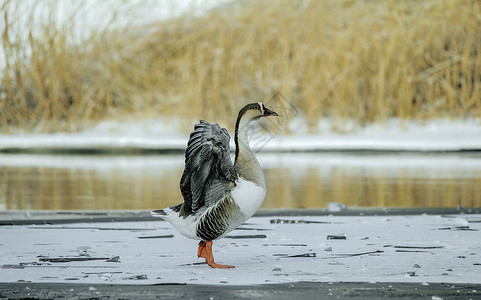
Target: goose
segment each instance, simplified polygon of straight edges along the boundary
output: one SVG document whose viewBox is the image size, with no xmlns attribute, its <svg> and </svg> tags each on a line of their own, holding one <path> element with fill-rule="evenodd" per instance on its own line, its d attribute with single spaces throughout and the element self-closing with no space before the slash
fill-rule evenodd
<svg viewBox="0 0 481 300">
<path fill-rule="evenodd" d="M 180 183 L 180 189 L 184 202 L 164 209 L 152 211 L 152 215 L 160 217 L 172 224 L 177 231 L 188 238 L 199 240 L 197 256 L 205 259 L 206 263 L 213 268 L 234 268 L 234 266 L 215 263 L 212 250 L 213 241 L 220 239 L 250 218 L 255 213 L 262 203 L 266 194 L 266 183 L 261 167 L 248 143 L 249 123 L 270 116 L 278 116 L 277 112 L 267 109 L 262 102 L 247 104 L 239 111 L 235 126 L 235 161 L 232 165 L 229 146 L 230 136 L 226 129 L 203 120 L 196 124 L 190 136 L 185 153 L 185 167 Z"/>
</svg>

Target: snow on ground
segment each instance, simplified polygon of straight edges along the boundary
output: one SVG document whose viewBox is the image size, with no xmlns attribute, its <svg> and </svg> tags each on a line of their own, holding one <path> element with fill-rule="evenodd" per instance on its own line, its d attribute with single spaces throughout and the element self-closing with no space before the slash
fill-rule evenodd
<svg viewBox="0 0 481 300">
<path fill-rule="evenodd" d="M 17 149 L 21 150 L 30 149 L 101 149 L 129 148 L 150 149 L 162 149 L 166 150 L 177 149 L 183 149 L 187 146 L 188 135 L 179 133 L 171 126 L 159 120 L 144 120 L 146 121 L 132 122 L 108 121 L 103 122 L 94 128 L 77 133 L 25 134 L 0 135 L 0 150 L 11 149 Z"/>
<path fill-rule="evenodd" d="M 426 284 L 443 282 L 448 283 L 481 283 L 480 273 L 481 269 L 481 215 L 455 215 L 451 216 L 422 215 L 418 216 L 356 216 L 255 217 L 220 241 L 214 241 L 214 255 L 217 262 L 235 265 L 235 269 L 222 270 L 210 268 L 197 257 L 197 242 L 183 237 L 166 222 L 90 223 L 60 225 L 0 226 L 0 282 L 50 282 L 132 284 L 184 283 L 191 284 L 227 284 L 231 285 L 297 282 L 301 281 L 320 282 L 413 282 Z"/>
<path fill-rule="evenodd" d="M 272 150 L 302 151 L 309 150 L 313 151 L 320 150 L 370 150 L 393 151 L 446 151 L 479 150 L 481 145 L 481 123 L 475 120 L 457 121 L 441 120 L 429 121 L 424 124 L 420 124 L 412 122 L 401 122 L 395 118 L 384 124 L 375 124 L 357 129 L 353 127 L 347 128 L 348 132 L 344 134 L 334 133 L 329 130 L 331 125 L 328 119 L 320 122 L 319 127 L 321 134 L 311 135 L 306 133 L 302 125 L 290 126 L 291 131 L 296 133 L 292 136 L 274 136 L 270 142 L 266 145 L 265 150 Z"/>
<path fill-rule="evenodd" d="M 398 120 L 392 120 L 383 125 L 378 124 L 355 130 L 352 128 L 347 134 L 333 133 L 330 129 L 329 121 L 323 121 L 319 123 L 320 134 L 308 134 L 300 121 L 290 122 L 289 128 L 293 135 L 282 135 L 253 129 L 252 134 L 251 146 L 257 150 L 274 151 L 309 151 L 354 150 L 400 151 L 450 151 L 477 150 L 481 149 L 481 125 L 479 121 L 471 119 L 463 121 L 454 121 L 442 120 L 430 121 L 422 125 L 410 122 L 402 123 Z M 148 150 L 185 150 L 188 138 L 187 134 L 179 132 L 178 126 L 171 126 L 160 120 L 145 120 L 134 122 L 120 122 L 112 121 L 104 122 L 94 128 L 78 133 L 28 134 L 0 135 L 0 150 L 17 149 L 98 149 L 133 148 Z"/>
</svg>

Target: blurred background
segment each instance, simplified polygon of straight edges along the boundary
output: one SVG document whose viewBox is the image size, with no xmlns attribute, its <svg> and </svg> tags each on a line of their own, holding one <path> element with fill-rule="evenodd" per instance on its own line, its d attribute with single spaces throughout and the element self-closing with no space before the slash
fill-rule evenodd
<svg viewBox="0 0 481 300">
<path fill-rule="evenodd" d="M 0 89 L 0 144 L 4 144 L 0 159 L 0 210 L 153 209 L 181 202 L 178 186 L 183 167 L 182 149 L 175 148 L 166 155 L 162 144 L 155 155 L 88 153 L 28 153 L 30 143 L 56 137 L 59 145 L 67 138 L 80 136 L 83 146 L 101 131 L 101 140 L 116 135 L 114 143 L 122 144 L 123 137 L 147 137 L 148 141 L 165 141 L 176 135 L 184 146 L 194 123 L 201 119 L 220 124 L 232 133 L 237 112 L 246 103 L 263 100 L 284 114 L 267 128 L 267 136 L 303 136 L 306 145 L 333 135 L 345 141 L 352 133 L 389 129 L 395 121 L 396 133 L 411 127 L 411 133 L 429 129 L 420 139 L 430 139 L 432 125 L 442 120 L 448 128 L 459 128 L 452 135 L 453 139 L 462 135 L 468 142 L 480 140 L 481 94 L 481 2 L 473 0 L 370 1 L 352 0 L 296 1 L 284 0 L 244 1 L 105 0 L 5 0 L 1 2 Z M 263 208 L 323 208 L 331 201 L 361 207 L 481 207 L 481 164 L 476 143 L 468 153 L 445 153 L 446 146 L 428 154 L 392 148 L 386 153 L 356 153 L 355 147 L 342 154 L 319 152 L 289 154 L 284 151 L 261 151 L 259 159 L 265 168 L 269 191 Z M 436 127 L 437 138 L 442 141 L 443 131 Z"/>
</svg>

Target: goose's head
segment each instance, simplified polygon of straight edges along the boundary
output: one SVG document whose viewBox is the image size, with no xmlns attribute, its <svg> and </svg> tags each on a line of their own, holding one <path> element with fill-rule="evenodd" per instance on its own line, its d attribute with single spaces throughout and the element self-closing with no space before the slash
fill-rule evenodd
<svg viewBox="0 0 481 300">
<path fill-rule="evenodd" d="M 258 102 L 256 103 L 252 103 L 248 104 L 241 109 L 239 113 L 239 118 L 241 118 L 246 119 L 250 121 L 253 120 L 257 120 L 263 117 L 274 116 L 278 116 L 278 114 L 270 109 L 266 108 L 262 102 Z"/>
</svg>

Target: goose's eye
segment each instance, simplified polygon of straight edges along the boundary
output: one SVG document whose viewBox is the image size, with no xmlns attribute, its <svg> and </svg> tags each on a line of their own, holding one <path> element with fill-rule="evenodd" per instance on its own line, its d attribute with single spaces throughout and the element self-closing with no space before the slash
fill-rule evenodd
<svg viewBox="0 0 481 300">
<path fill-rule="evenodd" d="M 260 108 L 259 105 L 257 105 L 253 108 L 258 109 Z"/>
</svg>

